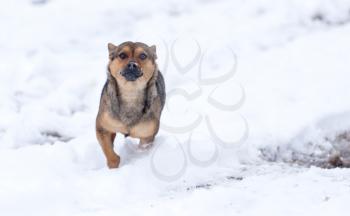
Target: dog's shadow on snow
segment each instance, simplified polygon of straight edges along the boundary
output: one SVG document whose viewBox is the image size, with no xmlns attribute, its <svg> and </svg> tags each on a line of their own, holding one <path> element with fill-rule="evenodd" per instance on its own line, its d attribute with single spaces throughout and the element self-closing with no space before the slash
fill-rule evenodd
<svg viewBox="0 0 350 216">
<path fill-rule="evenodd" d="M 130 137 L 122 138 L 122 141 L 118 143 L 115 143 L 116 147 L 116 151 L 119 156 L 121 157 L 121 161 L 120 166 L 122 166 L 132 164 L 144 158 L 148 158 L 157 147 L 162 144 L 165 139 L 165 138 L 161 136 L 157 136 L 154 141 L 151 147 L 150 147 L 146 149 L 141 149 L 138 147 L 139 143 L 139 139 L 131 138 Z"/>
</svg>

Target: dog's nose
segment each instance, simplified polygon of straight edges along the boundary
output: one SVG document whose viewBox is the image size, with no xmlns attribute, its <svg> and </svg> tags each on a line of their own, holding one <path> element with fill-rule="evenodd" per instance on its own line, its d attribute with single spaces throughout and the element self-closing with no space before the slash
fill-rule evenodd
<svg viewBox="0 0 350 216">
<path fill-rule="evenodd" d="M 133 70 L 137 69 L 137 65 L 136 62 L 129 62 L 127 65 L 128 69 Z"/>
</svg>

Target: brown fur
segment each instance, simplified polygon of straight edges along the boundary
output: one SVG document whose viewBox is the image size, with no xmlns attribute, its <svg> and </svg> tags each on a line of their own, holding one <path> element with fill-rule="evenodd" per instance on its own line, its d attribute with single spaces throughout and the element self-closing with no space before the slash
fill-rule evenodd
<svg viewBox="0 0 350 216">
<path fill-rule="evenodd" d="M 107 164 L 109 168 L 118 168 L 120 161 L 120 157 L 113 151 L 113 143 L 116 133 L 121 133 L 125 135 L 130 135 L 131 137 L 140 138 L 140 145 L 144 145 L 152 142 L 159 129 L 159 120 L 165 101 L 165 89 L 163 77 L 158 69 L 156 62 L 156 49 L 154 45 L 150 47 L 145 44 L 138 42 L 126 42 L 116 46 L 112 44 L 108 44 L 109 55 L 108 72 L 108 78 L 101 95 L 100 106 L 96 121 L 96 132 L 97 138 L 107 159 Z M 121 72 L 131 60 L 135 62 L 142 72 L 142 76 L 133 81 L 127 81 Z M 141 53 L 147 54 L 147 58 L 143 60 L 139 57 Z M 118 56 L 122 53 L 126 54 L 127 58 L 123 59 Z"/>
</svg>

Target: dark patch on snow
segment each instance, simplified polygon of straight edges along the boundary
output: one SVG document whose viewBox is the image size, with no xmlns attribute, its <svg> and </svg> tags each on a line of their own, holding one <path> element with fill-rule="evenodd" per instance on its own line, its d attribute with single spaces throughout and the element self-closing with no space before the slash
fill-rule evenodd
<svg viewBox="0 0 350 216">
<path fill-rule="evenodd" d="M 213 185 L 209 183 L 203 183 L 205 184 L 200 184 L 193 186 L 187 187 L 186 190 L 189 191 L 196 189 L 210 189 Z"/>
<path fill-rule="evenodd" d="M 240 177 L 232 176 L 227 176 L 226 178 L 229 180 L 234 180 L 239 181 L 243 180 L 243 177 L 239 176 Z"/>
<path fill-rule="evenodd" d="M 350 13 L 349 13 L 348 12 L 348 17 L 344 17 L 343 19 L 333 20 L 329 19 L 326 14 L 319 12 L 318 12 L 311 16 L 311 20 L 315 22 L 317 22 L 330 26 L 341 26 L 350 23 Z M 350 9 L 349 11 L 350 12 Z"/>
<path fill-rule="evenodd" d="M 239 176 L 227 176 L 217 182 L 216 181 L 204 183 L 196 184 L 198 185 L 188 186 L 186 189 L 186 191 L 192 191 L 198 189 L 210 189 L 214 186 L 219 185 L 219 182 L 226 183 L 233 181 L 242 181 L 243 179 L 243 177 Z"/>
<path fill-rule="evenodd" d="M 47 142 L 51 144 L 55 143 L 56 141 L 67 142 L 73 139 L 73 137 L 65 136 L 60 133 L 56 131 L 43 131 L 45 132 L 41 132 L 41 134 L 44 138 L 45 136 L 45 143 Z"/>
<path fill-rule="evenodd" d="M 308 167 L 313 166 L 329 169 L 334 168 L 350 168 L 350 131 L 343 131 L 338 133 L 334 136 L 325 136 L 319 143 L 311 141 L 307 142 L 303 145 L 305 148 L 318 147 L 317 151 L 319 151 L 322 153 L 306 153 L 299 150 L 293 149 L 292 145 L 288 146 L 284 148 L 277 147 L 276 149 L 270 149 L 268 148 L 260 149 L 261 157 L 265 160 L 272 162 L 282 162 L 295 164 Z M 331 149 L 322 149 L 323 144 L 326 142 L 331 145 Z"/>
<path fill-rule="evenodd" d="M 318 21 L 321 22 L 325 21 L 325 18 L 323 14 L 321 13 L 317 13 L 313 15 L 311 19 L 314 21 Z"/>
</svg>

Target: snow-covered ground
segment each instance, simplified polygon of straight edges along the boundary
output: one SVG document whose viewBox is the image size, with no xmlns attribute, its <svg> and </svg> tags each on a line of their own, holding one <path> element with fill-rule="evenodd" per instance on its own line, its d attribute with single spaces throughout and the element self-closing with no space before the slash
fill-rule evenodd
<svg viewBox="0 0 350 216">
<path fill-rule="evenodd" d="M 293 0 L 277 1 L 271 0 L 233 1 L 187 0 L 153 1 L 13 0 L 0 2 L 0 215 L 222 215 L 337 215 L 346 215 L 350 210 L 350 170 L 345 168 L 324 169 L 336 165 L 350 167 L 350 0 Z M 122 159 L 121 168 L 109 171 L 95 137 L 94 124 L 100 93 L 106 77 L 106 66 L 108 59 L 107 42 L 118 44 L 126 40 L 139 41 L 157 45 L 159 67 L 165 75 L 168 96 L 161 122 L 161 130 L 156 139 L 154 148 L 147 152 L 140 152 L 135 149 L 138 140 L 117 136 L 115 146 Z"/>
</svg>

